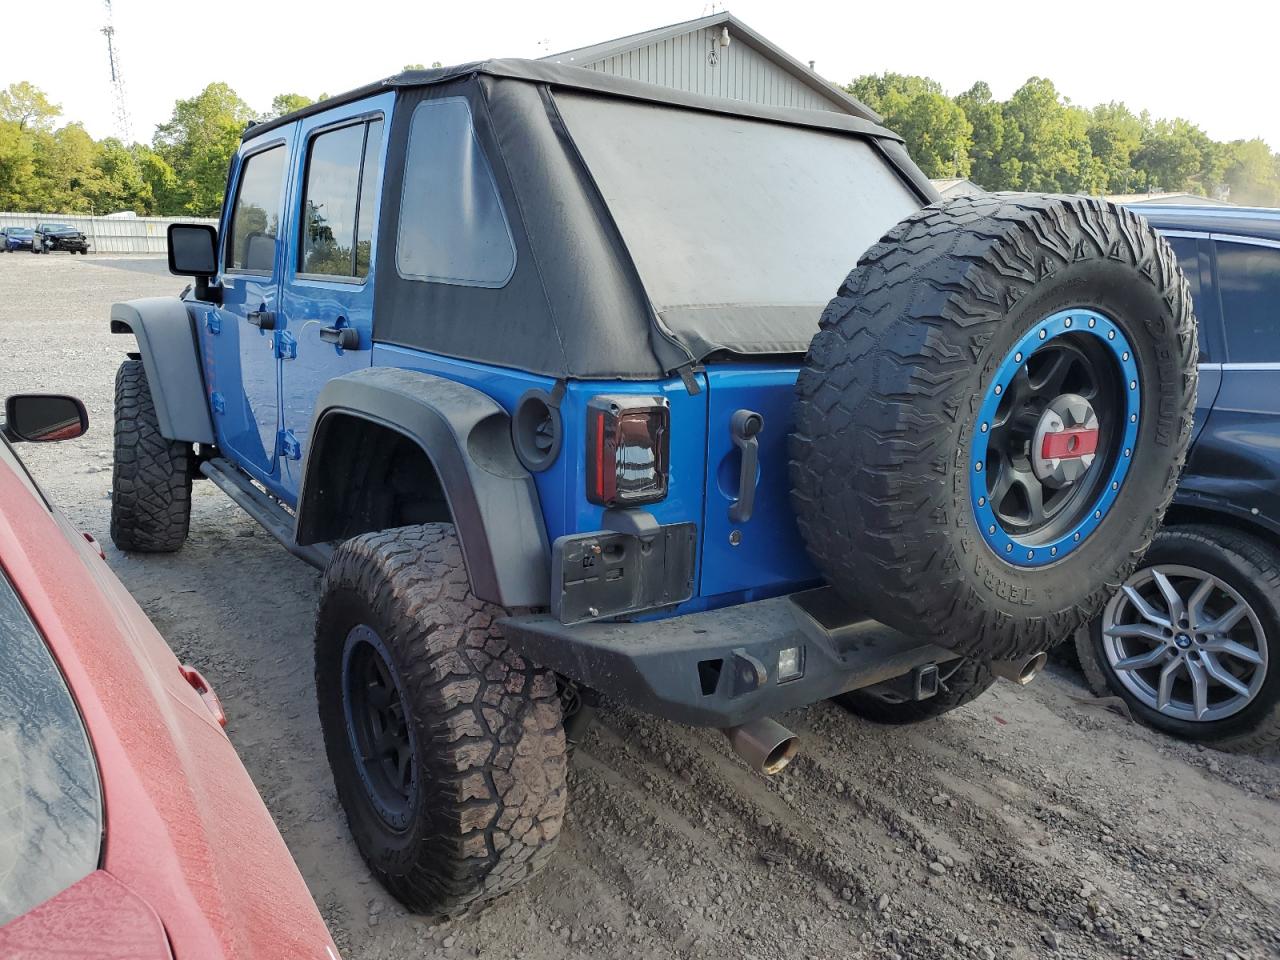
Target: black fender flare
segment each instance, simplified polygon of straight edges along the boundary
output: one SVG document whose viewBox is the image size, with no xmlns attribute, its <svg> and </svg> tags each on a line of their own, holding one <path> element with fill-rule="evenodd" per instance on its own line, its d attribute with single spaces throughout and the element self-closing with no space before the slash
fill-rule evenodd
<svg viewBox="0 0 1280 960">
<path fill-rule="evenodd" d="M 297 508 L 295 539 L 302 546 L 320 541 L 324 502 L 332 470 L 345 466 L 325 463 L 325 446 L 331 424 L 349 416 L 392 429 L 418 445 L 435 468 L 449 506 L 475 596 L 508 608 L 547 606 L 549 595 L 549 543 L 533 477 L 517 459 L 511 439 L 509 415 L 494 399 L 474 388 L 429 373 L 377 366 L 332 379 L 322 389 L 317 400 Z"/>
<path fill-rule="evenodd" d="M 211 444 L 215 442 L 193 318 L 185 302 L 176 297 L 153 297 L 112 304 L 109 330 L 114 334 L 131 333 L 135 336 L 155 408 L 161 435 L 170 440 Z"/>
</svg>

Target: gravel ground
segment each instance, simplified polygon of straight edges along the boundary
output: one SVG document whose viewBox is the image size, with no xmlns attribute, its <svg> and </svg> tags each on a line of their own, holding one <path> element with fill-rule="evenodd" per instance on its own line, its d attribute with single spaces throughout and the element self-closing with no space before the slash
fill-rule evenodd
<svg viewBox="0 0 1280 960">
<path fill-rule="evenodd" d="M 190 543 L 173 556 L 129 557 L 114 550 L 108 538 L 112 376 L 131 340 L 106 332 L 109 303 L 131 297 L 176 293 L 182 285 L 154 258 L 0 256 L 0 393 L 37 389 L 73 391 L 86 401 L 94 426 L 81 441 L 21 450 L 34 474 L 69 516 L 105 544 L 109 562 L 183 659 L 193 661 L 213 681 L 231 717 L 229 729 L 348 960 L 412 957 L 806 958 L 1191 957 L 1249 960 L 1280 956 L 1280 757 L 1234 757 L 1197 749 L 1132 724 L 1089 697 L 1075 676 L 1059 667 L 1026 689 L 1004 684 L 941 720 L 908 729 L 875 728 L 825 703 L 781 718 L 802 737 L 802 755 L 783 776 L 764 781 L 737 762 L 718 733 L 681 728 L 620 710 L 606 710 L 573 763 L 571 815 L 553 866 L 531 884 L 478 915 L 439 925 L 405 913 L 371 881 L 346 831 L 323 756 L 312 686 L 311 634 L 318 575 L 275 544 L 208 483 L 197 483 Z"/>
</svg>

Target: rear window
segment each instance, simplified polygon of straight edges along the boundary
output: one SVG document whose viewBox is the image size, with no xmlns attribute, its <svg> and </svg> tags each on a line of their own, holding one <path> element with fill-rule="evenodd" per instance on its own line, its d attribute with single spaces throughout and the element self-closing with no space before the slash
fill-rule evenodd
<svg viewBox="0 0 1280 960">
<path fill-rule="evenodd" d="M 650 297 L 668 325 L 687 341 L 707 340 L 744 349 L 804 349 L 816 328 L 820 313 L 863 252 L 899 220 L 918 209 L 922 203 L 866 138 L 850 134 L 559 91 L 555 100 L 621 232 Z"/>
<path fill-rule="evenodd" d="M 1272 363 L 1280 361 L 1280 249 L 1250 244 L 1219 241 L 1217 245 L 1217 274 L 1227 343 L 1228 359 L 1232 362 L 1259 362 Z"/>
<path fill-rule="evenodd" d="M 51 654 L 6 578 L 0 573 L 0 648 L 4 649 L 5 667 L 0 672 L 0 927 L 62 891 L 97 869 L 102 828 L 102 809 L 96 767 L 79 713 Z"/>
</svg>

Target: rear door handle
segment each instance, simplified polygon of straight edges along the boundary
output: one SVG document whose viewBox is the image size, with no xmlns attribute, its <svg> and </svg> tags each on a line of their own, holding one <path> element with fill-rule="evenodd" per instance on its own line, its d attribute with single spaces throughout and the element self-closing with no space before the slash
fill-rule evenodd
<svg viewBox="0 0 1280 960">
<path fill-rule="evenodd" d="M 263 330 L 271 330 L 275 329 L 276 323 L 276 315 L 274 312 L 265 310 L 257 310 L 248 312 L 246 319 L 249 323 Z"/>
<path fill-rule="evenodd" d="M 732 522 L 739 523 L 749 521 L 753 512 L 758 462 L 758 434 L 762 431 L 764 423 L 762 415 L 746 409 L 740 409 L 734 413 L 731 422 L 731 434 L 734 444 L 741 450 L 741 462 L 738 498 L 730 508 L 729 517 Z"/>
<path fill-rule="evenodd" d="M 359 333 L 355 328 L 335 326 L 320 327 L 320 338 L 325 342 L 332 343 L 344 350 L 352 350 L 358 348 L 360 343 Z"/>
</svg>

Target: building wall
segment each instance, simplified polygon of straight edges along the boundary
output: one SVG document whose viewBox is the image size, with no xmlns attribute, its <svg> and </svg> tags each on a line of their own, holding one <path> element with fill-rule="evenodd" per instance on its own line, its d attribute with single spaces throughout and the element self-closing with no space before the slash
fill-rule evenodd
<svg viewBox="0 0 1280 960">
<path fill-rule="evenodd" d="M 721 27 L 715 26 L 680 35 L 592 63 L 573 64 L 606 73 L 700 94 L 723 97 L 766 105 L 845 112 L 842 108 L 780 68 L 735 36 L 727 48 L 719 45 Z M 717 56 L 716 64 L 709 62 L 712 51 Z"/>
<path fill-rule="evenodd" d="M 66 223 L 83 232 L 89 240 L 91 253 L 135 253 L 163 254 L 166 250 L 166 236 L 168 224 L 176 222 L 206 223 L 217 227 L 217 220 L 192 218 L 127 217 L 98 217 L 78 215 L 27 213 L 0 213 L 0 227 L 15 226 L 33 227 L 42 222 Z"/>
</svg>

